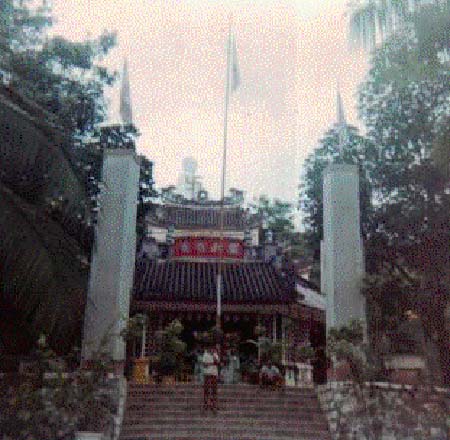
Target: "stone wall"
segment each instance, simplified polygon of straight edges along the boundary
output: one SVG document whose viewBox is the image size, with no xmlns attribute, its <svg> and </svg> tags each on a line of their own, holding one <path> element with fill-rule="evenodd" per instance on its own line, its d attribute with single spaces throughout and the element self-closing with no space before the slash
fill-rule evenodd
<svg viewBox="0 0 450 440">
<path fill-rule="evenodd" d="M 321 406 L 327 417 L 332 438 L 336 440 L 356 439 L 361 440 L 414 440 L 418 439 L 441 440 L 450 439 L 450 390 L 436 387 L 418 387 L 380 382 L 367 383 L 360 387 L 352 382 L 330 382 L 317 388 Z"/>
</svg>

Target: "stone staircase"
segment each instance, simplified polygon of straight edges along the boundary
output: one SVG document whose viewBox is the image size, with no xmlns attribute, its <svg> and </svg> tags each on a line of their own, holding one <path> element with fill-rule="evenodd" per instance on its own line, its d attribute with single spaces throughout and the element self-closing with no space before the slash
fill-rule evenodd
<svg viewBox="0 0 450 440">
<path fill-rule="evenodd" d="M 201 385 L 191 384 L 163 385 L 140 385 L 131 383 L 129 387 L 126 408 L 121 433 L 120 440 L 308 440 L 331 440 L 326 420 L 322 413 L 314 389 L 287 388 L 283 390 L 268 390 L 247 384 L 231 385 L 219 385 L 218 393 L 219 399 L 219 410 L 217 415 L 203 412 L 203 391 Z"/>
</svg>

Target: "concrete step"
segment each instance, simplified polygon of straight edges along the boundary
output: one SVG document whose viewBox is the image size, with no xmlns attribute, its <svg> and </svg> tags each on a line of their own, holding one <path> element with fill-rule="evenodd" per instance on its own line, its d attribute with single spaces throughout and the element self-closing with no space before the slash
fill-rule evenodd
<svg viewBox="0 0 450 440">
<path fill-rule="evenodd" d="M 246 437 L 256 438 L 263 437 L 270 438 L 274 440 L 279 437 L 289 437 L 296 440 L 300 435 L 307 438 L 321 438 L 320 435 L 325 436 L 329 433 L 323 429 L 313 429 L 305 427 L 286 427 L 268 428 L 255 426 L 241 427 L 234 427 L 211 424 L 207 427 L 200 426 L 180 427 L 123 427 L 121 437 L 138 436 L 138 435 L 151 437 L 156 436 L 172 438 L 172 436 L 183 437 L 195 436 L 193 438 L 208 436 L 216 436 L 217 439 L 221 436 L 239 439 Z"/>
<path fill-rule="evenodd" d="M 148 392 L 161 393 L 166 393 L 170 394 L 191 392 L 197 390 L 202 390 L 202 385 L 198 384 L 185 386 L 179 385 L 172 385 L 174 386 L 166 385 L 133 385 L 132 382 L 129 386 L 129 393 L 144 393 Z M 234 394 L 238 393 L 241 394 L 252 393 L 256 390 L 269 390 L 265 387 L 264 389 L 257 385 L 247 386 L 243 384 L 242 387 L 235 385 L 218 385 L 218 390 L 222 392 L 229 392 Z M 284 387 L 281 389 L 287 393 L 296 394 L 314 394 L 314 388 L 309 388 Z"/>
<path fill-rule="evenodd" d="M 196 391 L 200 391 L 203 389 L 202 385 L 197 384 L 189 387 L 180 386 L 148 385 L 129 385 L 129 390 L 130 394 L 153 393 L 169 394 L 186 393 L 191 393 Z M 253 393 L 258 390 L 265 391 L 271 391 L 268 388 L 262 388 L 256 385 L 244 387 L 242 389 L 236 386 L 226 385 L 218 385 L 218 391 L 223 393 L 242 394 Z M 284 387 L 280 389 L 287 394 L 300 394 L 304 395 L 315 394 L 314 388 L 304 388 Z M 273 392 L 279 391 L 277 390 L 272 391 Z"/>
<path fill-rule="evenodd" d="M 308 396 L 303 396 L 287 395 L 271 393 L 257 393 L 245 395 L 222 393 L 218 392 L 218 397 L 223 400 L 230 401 L 240 401 L 244 400 L 247 401 L 258 400 L 262 401 L 281 400 L 289 402 L 295 402 L 304 401 L 302 402 L 314 401 L 318 398 L 314 395 Z M 198 393 L 183 394 L 165 395 L 150 394 L 139 396 L 128 396 L 127 400 L 131 402 L 142 401 L 150 402 L 155 401 L 183 401 L 191 399 L 199 399 L 203 398 L 203 391 Z"/>
<path fill-rule="evenodd" d="M 224 398 L 237 398 L 241 399 L 258 398 L 280 398 L 294 400 L 309 400 L 318 398 L 315 394 L 293 394 L 274 391 L 261 391 L 259 390 L 252 393 L 244 393 L 246 394 L 227 392 L 222 392 L 218 389 L 217 395 Z M 203 396 L 203 390 L 199 390 L 188 393 L 174 393 L 172 394 L 160 393 L 127 394 L 130 400 L 137 399 L 186 399 L 195 396 Z"/>
<path fill-rule="evenodd" d="M 277 397 L 281 397 L 294 400 L 301 400 L 316 399 L 316 393 L 294 393 L 286 391 L 280 391 L 257 389 L 252 392 L 248 392 L 242 393 L 229 390 L 221 391 L 223 390 L 218 390 L 218 395 L 228 398 L 249 398 L 260 397 L 264 398 Z M 167 398 L 185 398 L 193 396 L 203 396 L 203 389 L 197 389 L 199 390 L 172 392 L 161 392 L 153 391 L 133 392 L 127 394 L 130 399 Z"/>
<path fill-rule="evenodd" d="M 250 426 L 285 427 L 287 426 L 295 428 L 307 427 L 313 429 L 327 429 L 327 425 L 326 421 L 322 419 L 308 420 L 291 417 L 282 419 L 266 418 L 238 417 L 227 417 L 219 412 L 212 420 L 215 424 L 219 424 L 236 427 L 242 426 L 246 427 Z M 167 425 L 174 427 L 187 426 L 191 427 L 198 426 L 208 426 L 211 422 L 209 412 L 204 415 L 196 416 L 191 417 L 187 416 L 175 419 L 158 415 L 153 418 L 148 418 L 142 419 L 130 417 L 124 422 L 123 427 L 127 426 L 138 427 L 147 427 L 151 429 L 158 426 L 163 427 Z"/>
<path fill-rule="evenodd" d="M 178 383 L 169 385 L 163 384 L 141 384 L 134 382 L 130 381 L 128 385 L 130 390 L 137 389 L 178 389 L 180 390 L 185 389 L 200 388 L 203 386 L 198 383 Z M 233 384 L 222 384 L 218 384 L 219 389 L 233 389 L 243 391 L 247 390 L 251 390 L 260 387 L 257 385 L 245 383 Z M 295 390 L 311 390 L 311 387 L 286 387 L 286 389 Z"/>
<path fill-rule="evenodd" d="M 270 419 L 276 419 L 281 418 L 303 420 L 319 421 L 324 419 L 323 415 L 319 410 L 309 411 L 287 408 L 283 410 L 276 408 L 272 410 L 256 409 L 251 411 L 244 409 L 240 410 L 235 408 L 228 409 L 220 408 L 219 416 L 230 419 L 239 418 Z M 193 417 L 203 416 L 204 412 L 202 408 L 193 408 L 187 407 L 181 410 L 176 410 L 168 409 L 164 411 L 155 411 L 151 410 L 143 411 L 139 410 L 129 411 L 127 414 L 127 419 L 137 421 L 142 420 L 153 419 L 159 417 L 175 419 L 180 419 L 186 417 Z"/>
<path fill-rule="evenodd" d="M 281 400 L 262 401 L 257 399 L 245 401 L 232 401 L 219 398 L 218 402 L 220 409 L 237 409 L 241 411 L 244 410 L 257 410 L 264 409 L 272 411 L 273 410 L 290 408 L 300 410 L 314 411 L 312 410 L 320 411 L 320 407 L 318 401 L 300 402 L 288 402 Z M 182 401 L 170 401 L 136 402 L 127 402 L 126 409 L 129 411 L 139 410 L 146 411 L 162 411 L 166 409 L 182 410 L 187 409 L 203 408 L 203 399 L 198 399 L 190 399 Z"/>
<path fill-rule="evenodd" d="M 299 405 L 307 407 L 313 406 L 317 403 L 317 399 L 296 399 L 277 397 L 264 397 L 260 396 L 246 397 L 230 397 L 218 395 L 217 397 L 220 402 L 242 406 L 253 405 L 258 404 L 259 406 L 277 404 L 283 402 L 284 406 L 289 405 Z M 194 396 L 163 398 L 152 397 L 139 399 L 127 399 L 128 405 L 145 404 L 149 405 L 170 403 L 177 404 L 191 403 L 195 404 L 203 402 L 203 395 L 194 395 Z"/>
<path fill-rule="evenodd" d="M 203 411 L 203 388 L 200 384 L 151 385 L 129 384 L 126 410 L 120 440 L 330 440 L 326 419 L 322 413 L 314 390 L 306 388 L 286 388 L 282 390 L 270 390 L 247 384 L 231 385 L 219 385 L 218 390 L 219 411 L 216 415 Z"/>
<path fill-rule="evenodd" d="M 177 436 L 179 435 L 160 435 L 162 436 L 154 435 L 134 435 L 132 434 L 120 437 L 120 440 L 275 440 L 274 437 L 265 435 L 258 437 L 253 436 L 248 434 L 242 437 L 237 438 L 234 436 L 229 436 L 220 432 L 219 434 L 198 436 L 197 434 Z M 330 434 L 326 433 L 322 433 L 320 434 L 299 434 L 294 437 L 290 436 L 282 436 L 280 435 L 276 436 L 276 440 L 331 440 Z"/>
</svg>

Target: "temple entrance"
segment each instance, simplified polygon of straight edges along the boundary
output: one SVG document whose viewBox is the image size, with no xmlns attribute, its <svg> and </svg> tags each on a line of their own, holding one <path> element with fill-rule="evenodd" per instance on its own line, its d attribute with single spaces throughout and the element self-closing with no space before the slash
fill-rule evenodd
<svg viewBox="0 0 450 440">
<path fill-rule="evenodd" d="M 230 355 L 237 355 L 239 360 L 239 364 L 243 370 L 248 369 L 250 365 L 256 368 L 258 360 L 258 351 L 255 341 L 254 329 L 257 324 L 257 319 L 252 317 L 247 316 L 243 318 L 236 316 L 231 319 L 227 317 L 222 324 L 223 333 L 224 333 L 221 356 L 222 369 L 228 364 Z M 216 324 L 215 320 L 209 319 L 181 319 L 184 328 L 180 337 L 187 344 L 186 352 L 185 369 L 189 374 L 193 375 L 196 370 L 196 363 L 198 363 L 198 358 L 201 354 L 203 349 L 202 344 L 196 336 L 196 333 L 202 333 L 212 329 Z"/>
<path fill-rule="evenodd" d="M 196 337 L 196 333 L 202 333 L 211 329 L 215 324 L 215 320 L 202 319 L 196 320 L 182 319 L 183 331 L 180 336 L 181 340 L 186 343 L 186 348 L 185 369 L 190 375 L 194 375 L 195 365 L 198 360 L 198 357 L 203 349 Z"/>
<path fill-rule="evenodd" d="M 255 340 L 254 329 L 257 324 L 256 318 L 248 319 L 228 320 L 222 323 L 222 327 L 224 335 L 224 350 L 234 348 L 227 345 L 235 339 L 227 336 L 235 335 L 237 340 L 237 344 L 236 348 L 240 354 L 246 356 L 257 353 L 255 345 L 245 341 Z M 189 353 L 201 348 L 194 334 L 205 332 L 211 329 L 216 325 L 215 320 L 209 320 L 205 319 L 199 320 L 195 320 L 181 319 L 184 328 L 180 338 L 187 344 L 187 352 Z"/>
<path fill-rule="evenodd" d="M 209 330 L 214 327 L 216 321 L 204 319 L 200 320 L 192 320 L 182 319 L 183 331 L 181 334 L 181 338 L 187 345 L 187 352 L 189 353 L 197 349 L 199 344 L 195 337 L 195 334 L 205 332 Z"/>
<path fill-rule="evenodd" d="M 249 341 L 255 340 L 254 329 L 257 324 L 256 319 L 244 319 L 235 321 L 230 320 L 223 323 L 224 339 L 224 355 L 230 348 L 235 348 L 238 352 L 241 361 L 244 365 L 251 359 L 257 359 L 257 346 Z M 234 344 L 231 341 L 235 338 L 227 338 L 227 335 L 236 335 L 235 347 L 229 346 Z"/>
</svg>

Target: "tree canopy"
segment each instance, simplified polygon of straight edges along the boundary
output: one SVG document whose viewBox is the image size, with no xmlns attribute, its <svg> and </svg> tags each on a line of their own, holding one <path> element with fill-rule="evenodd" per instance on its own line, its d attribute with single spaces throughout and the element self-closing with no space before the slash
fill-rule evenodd
<svg viewBox="0 0 450 440">
<path fill-rule="evenodd" d="M 450 382 L 448 343 L 450 334 L 446 310 L 449 303 L 450 291 L 448 287 L 450 260 L 450 191 L 448 170 L 449 144 L 442 133 L 447 133 L 450 120 L 450 71 L 443 65 L 432 70 L 433 74 L 421 75 L 428 68 L 420 65 L 419 41 L 409 33 L 392 35 L 372 56 L 372 66 L 367 79 L 361 88 L 359 99 L 360 114 L 367 128 L 367 136 L 377 145 L 379 156 L 377 167 L 371 171 L 374 192 L 372 196 L 375 208 L 372 238 L 366 245 L 369 271 L 381 275 L 377 285 L 372 283 L 368 292 L 379 292 L 381 283 L 381 290 L 387 293 L 398 290 L 398 297 L 403 304 L 403 308 L 396 307 L 395 314 L 410 307 L 417 312 L 430 339 L 437 343 L 445 382 Z M 404 296 L 404 289 L 393 289 L 393 284 L 401 287 L 402 283 L 408 285 L 409 295 Z M 415 70 L 417 74 L 409 74 Z"/>
<path fill-rule="evenodd" d="M 5 0 L 0 3 L 0 60 L 2 96 L 4 103 L 1 150 L 4 155 L 0 169 L 0 186 L 2 211 L 0 227 L 8 238 L 0 243 L 1 293 L 2 308 L 15 312 L 6 315 L 18 317 L 27 325 L 19 331 L 28 333 L 31 339 L 43 331 L 51 335 L 50 341 L 57 350 L 66 349 L 80 338 L 84 304 L 86 300 L 89 257 L 96 215 L 99 209 L 99 181 L 103 148 L 133 148 L 136 131 L 133 127 L 122 127 L 118 130 L 102 128 L 100 124 L 106 120 L 105 89 L 113 83 L 116 75 L 102 66 L 102 61 L 115 44 L 115 33 L 104 32 L 96 38 L 75 42 L 49 34 L 52 24 L 52 12 L 48 0 Z M 140 212 L 144 211 L 149 195 L 152 191 L 151 162 L 143 158 L 140 187 Z M 12 108 L 16 112 L 14 120 L 7 120 Z"/>
<path fill-rule="evenodd" d="M 260 217 L 266 229 L 270 230 L 274 234 L 274 238 L 281 243 L 286 240 L 290 240 L 294 233 L 295 228 L 294 223 L 293 205 L 289 203 L 276 198 L 272 200 L 263 194 L 258 200 L 257 203 L 253 203 L 251 206 L 252 211 Z"/>
<path fill-rule="evenodd" d="M 434 135 L 432 154 L 432 159 L 441 173 L 450 179 L 450 143 L 448 133 L 450 125 L 448 91 L 450 60 L 450 2 L 446 0 L 437 0 L 432 2 L 425 0 L 363 0 L 352 4 L 350 11 L 350 38 L 368 49 L 375 49 L 372 59 L 373 68 L 372 77 L 375 82 L 400 84 L 404 86 L 431 81 L 437 86 L 441 84 L 445 92 L 437 93 L 441 100 L 441 105 L 435 107 L 434 124 L 430 133 Z"/>
<path fill-rule="evenodd" d="M 390 38 L 393 34 L 408 31 L 413 33 L 417 40 L 421 56 L 424 61 L 434 62 L 439 52 L 449 48 L 450 41 L 449 37 L 450 27 L 450 4 L 448 0 L 436 0 L 431 2 L 427 0 L 358 0 L 350 3 L 350 10 L 349 35 L 352 43 L 358 44 L 369 50 L 374 49 L 378 43 Z"/>
<path fill-rule="evenodd" d="M 104 88 L 112 84 L 116 75 L 101 65 L 102 60 L 116 43 L 115 33 L 105 32 L 97 38 L 80 42 L 73 42 L 58 36 L 49 37 L 47 30 L 52 26 L 51 8 L 48 1 L 23 1 L 5 0 L 0 7 L 0 37 L 2 41 L 0 48 L 0 65 L 10 86 L 48 111 L 75 137 L 85 136 L 92 133 L 96 125 L 104 120 L 106 113 L 106 104 L 104 98 Z"/>
</svg>

